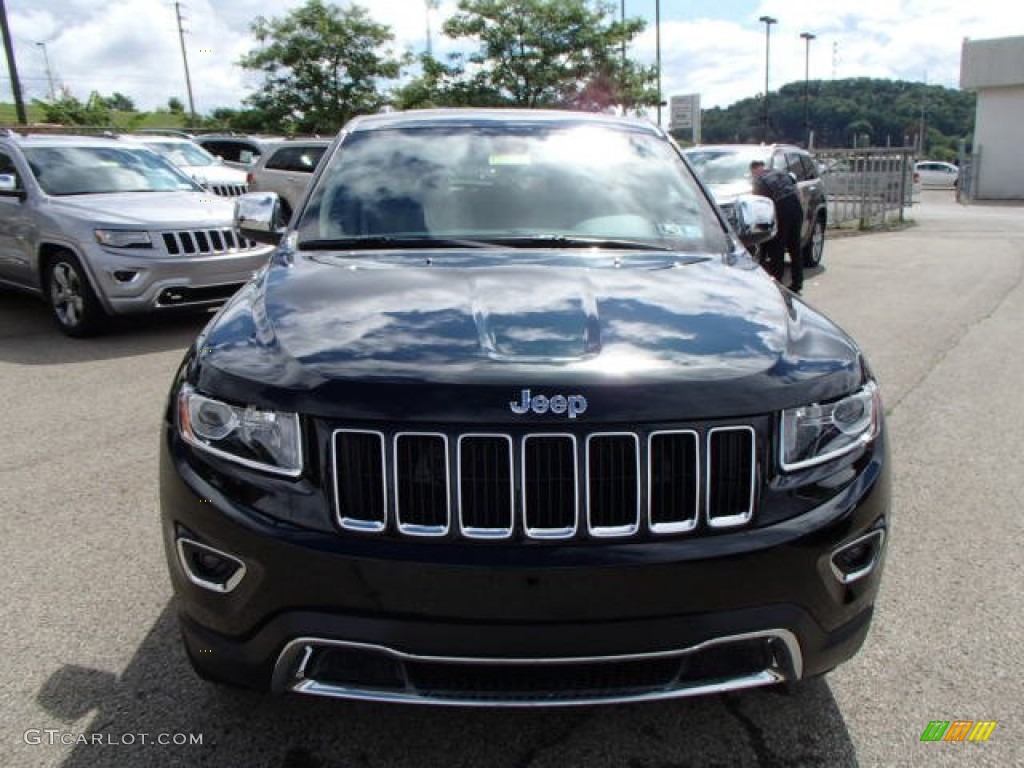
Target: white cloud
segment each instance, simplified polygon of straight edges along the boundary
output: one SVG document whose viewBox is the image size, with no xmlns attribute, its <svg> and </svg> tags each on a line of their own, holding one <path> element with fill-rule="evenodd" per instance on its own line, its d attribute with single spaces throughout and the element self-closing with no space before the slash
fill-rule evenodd
<svg viewBox="0 0 1024 768">
<path fill-rule="evenodd" d="M 806 48 L 798 33 L 808 30 L 818 36 L 810 45 L 810 78 L 881 77 L 921 81 L 957 87 L 961 44 L 965 36 L 977 39 L 1024 34 L 1024 7 L 992 0 L 860 0 L 856 3 L 822 0 L 776 0 L 755 5 L 723 0 L 717 3 L 663 2 L 661 32 L 663 94 L 700 93 L 703 107 L 725 106 L 764 91 L 764 26 L 757 19 L 766 13 L 779 19 L 771 31 L 770 87 L 773 91 L 784 84 L 803 80 Z M 93 89 L 105 94 L 119 91 L 133 98 L 141 109 L 163 106 L 171 95 L 186 101 L 184 75 L 173 4 L 165 0 L 6 0 L 21 76 L 28 97 L 43 98 L 48 88 L 40 41 L 44 41 L 55 77 L 83 99 Z M 254 45 L 248 27 L 258 14 L 281 17 L 302 0 L 182 0 L 187 29 L 186 42 L 197 110 L 205 113 L 218 106 L 237 106 L 257 80 L 237 66 L 238 59 Z M 421 51 L 425 46 L 427 20 L 424 0 L 362 0 L 374 19 L 393 28 L 397 50 Z M 648 17 L 648 30 L 631 46 L 631 55 L 647 63 L 655 63 L 654 1 L 628 0 L 627 15 L 642 13 Z M 444 18 L 455 10 L 457 0 L 446 0 L 430 15 L 435 53 L 441 54 L 452 47 L 439 33 Z M 727 18 L 729 9 L 743 7 Z"/>
</svg>

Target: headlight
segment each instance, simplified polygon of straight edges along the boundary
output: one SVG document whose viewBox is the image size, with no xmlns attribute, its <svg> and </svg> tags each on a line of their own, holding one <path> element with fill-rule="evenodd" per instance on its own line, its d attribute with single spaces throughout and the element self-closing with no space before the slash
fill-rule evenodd
<svg viewBox="0 0 1024 768">
<path fill-rule="evenodd" d="M 874 439 L 878 434 L 881 405 L 877 384 L 871 382 L 854 394 L 832 403 L 810 405 L 783 411 L 781 421 L 781 468 L 786 471 L 798 470 L 826 462 L 850 452 Z"/>
<path fill-rule="evenodd" d="M 232 405 L 199 394 L 185 384 L 178 394 L 178 424 L 181 435 L 189 443 L 210 453 L 252 468 L 294 477 L 302 473 L 301 436 L 297 414 L 263 410 L 250 406 L 244 408 Z"/>
<path fill-rule="evenodd" d="M 149 233 L 144 231 L 96 229 L 95 235 L 98 242 L 105 246 L 117 248 L 139 247 L 144 248 L 152 247 L 152 242 Z"/>
</svg>

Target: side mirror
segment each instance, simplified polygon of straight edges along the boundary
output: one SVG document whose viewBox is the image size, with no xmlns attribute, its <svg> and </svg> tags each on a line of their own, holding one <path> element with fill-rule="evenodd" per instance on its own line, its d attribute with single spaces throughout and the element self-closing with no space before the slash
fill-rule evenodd
<svg viewBox="0 0 1024 768">
<path fill-rule="evenodd" d="M 255 192 L 243 194 L 235 199 L 234 227 L 243 237 L 263 243 L 275 245 L 279 243 L 286 229 L 286 223 L 283 216 L 280 198 L 275 192 Z"/>
<path fill-rule="evenodd" d="M 733 222 L 742 243 L 749 249 L 770 239 L 776 234 L 776 223 L 774 202 L 769 198 L 751 194 L 739 196 L 735 202 L 735 216 Z"/>
<path fill-rule="evenodd" d="M 19 187 L 17 177 L 12 174 L 0 174 L 0 196 L 9 197 L 16 197 L 20 199 L 24 199 L 26 194 L 24 189 Z"/>
</svg>

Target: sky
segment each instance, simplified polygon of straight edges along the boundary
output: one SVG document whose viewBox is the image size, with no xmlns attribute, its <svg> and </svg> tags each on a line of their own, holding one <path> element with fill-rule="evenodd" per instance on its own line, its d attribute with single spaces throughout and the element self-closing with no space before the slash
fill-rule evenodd
<svg viewBox="0 0 1024 768">
<path fill-rule="evenodd" d="M 660 6 L 660 41 L 663 96 L 699 94 L 701 108 L 722 107 L 765 92 L 766 27 L 758 18 L 767 15 L 778 20 L 770 29 L 768 65 L 769 90 L 804 80 L 861 77 L 901 79 L 958 88 L 962 40 L 1024 35 L 1024 6 L 1002 0 L 773 0 L 624 0 L 626 16 L 646 19 L 647 27 L 627 51 L 632 58 L 652 66 L 657 60 L 656 9 Z M 4 0 L 25 101 L 47 98 L 51 87 L 66 87 L 83 101 L 94 89 L 102 94 L 125 93 L 144 111 L 165 105 L 172 96 L 188 105 L 183 62 L 173 0 Z M 205 114 L 218 107 L 235 107 L 260 84 L 257 75 L 242 70 L 236 62 L 255 45 L 249 26 L 258 15 L 281 17 L 304 0 L 181 0 L 186 49 L 196 111 Z M 426 46 L 428 15 L 425 0 L 360 0 L 377 22 L 390 26 L 395 36 L 395 51 L 421 52 Z M 456 10 L 457 0 L 441 0 L 439 9 L 428 12 L 434 55 L 441 56 L 455 47 L 439 32 L 444 19 Z M 8 71 L 0 66 L 0 101 L 13 101 Z M 817 36 L 808 43 L 799 37 L 802 31 Z M 621 10 L 623 0 L 610 0 L 613 8 Z"/>
</svg>

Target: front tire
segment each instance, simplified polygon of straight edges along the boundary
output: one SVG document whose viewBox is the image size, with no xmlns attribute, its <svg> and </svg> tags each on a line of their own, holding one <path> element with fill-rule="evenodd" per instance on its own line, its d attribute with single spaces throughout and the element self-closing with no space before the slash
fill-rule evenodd
<svg viewBox="0 0 1024 768">
<path fill-rule="evenodd" d="M 820 217 L 815 220 L 814 228 L 808 242 L 803 248 L 802 254 L 805 267 L 816 267 L 820 265 L 823 254 L 825 239 L 825 221 Z"/>
<path fill-rule="evenodd" d="M 73 338 L 84 338 L 95 334 L 101 330 L 105 318 L 105 314 L 78 259 L 71 252 L 62 251 L 53 255 L 47 260 L 44 270 L 44 287 L 53 318 L 61 332 Z"/>
</svg>

